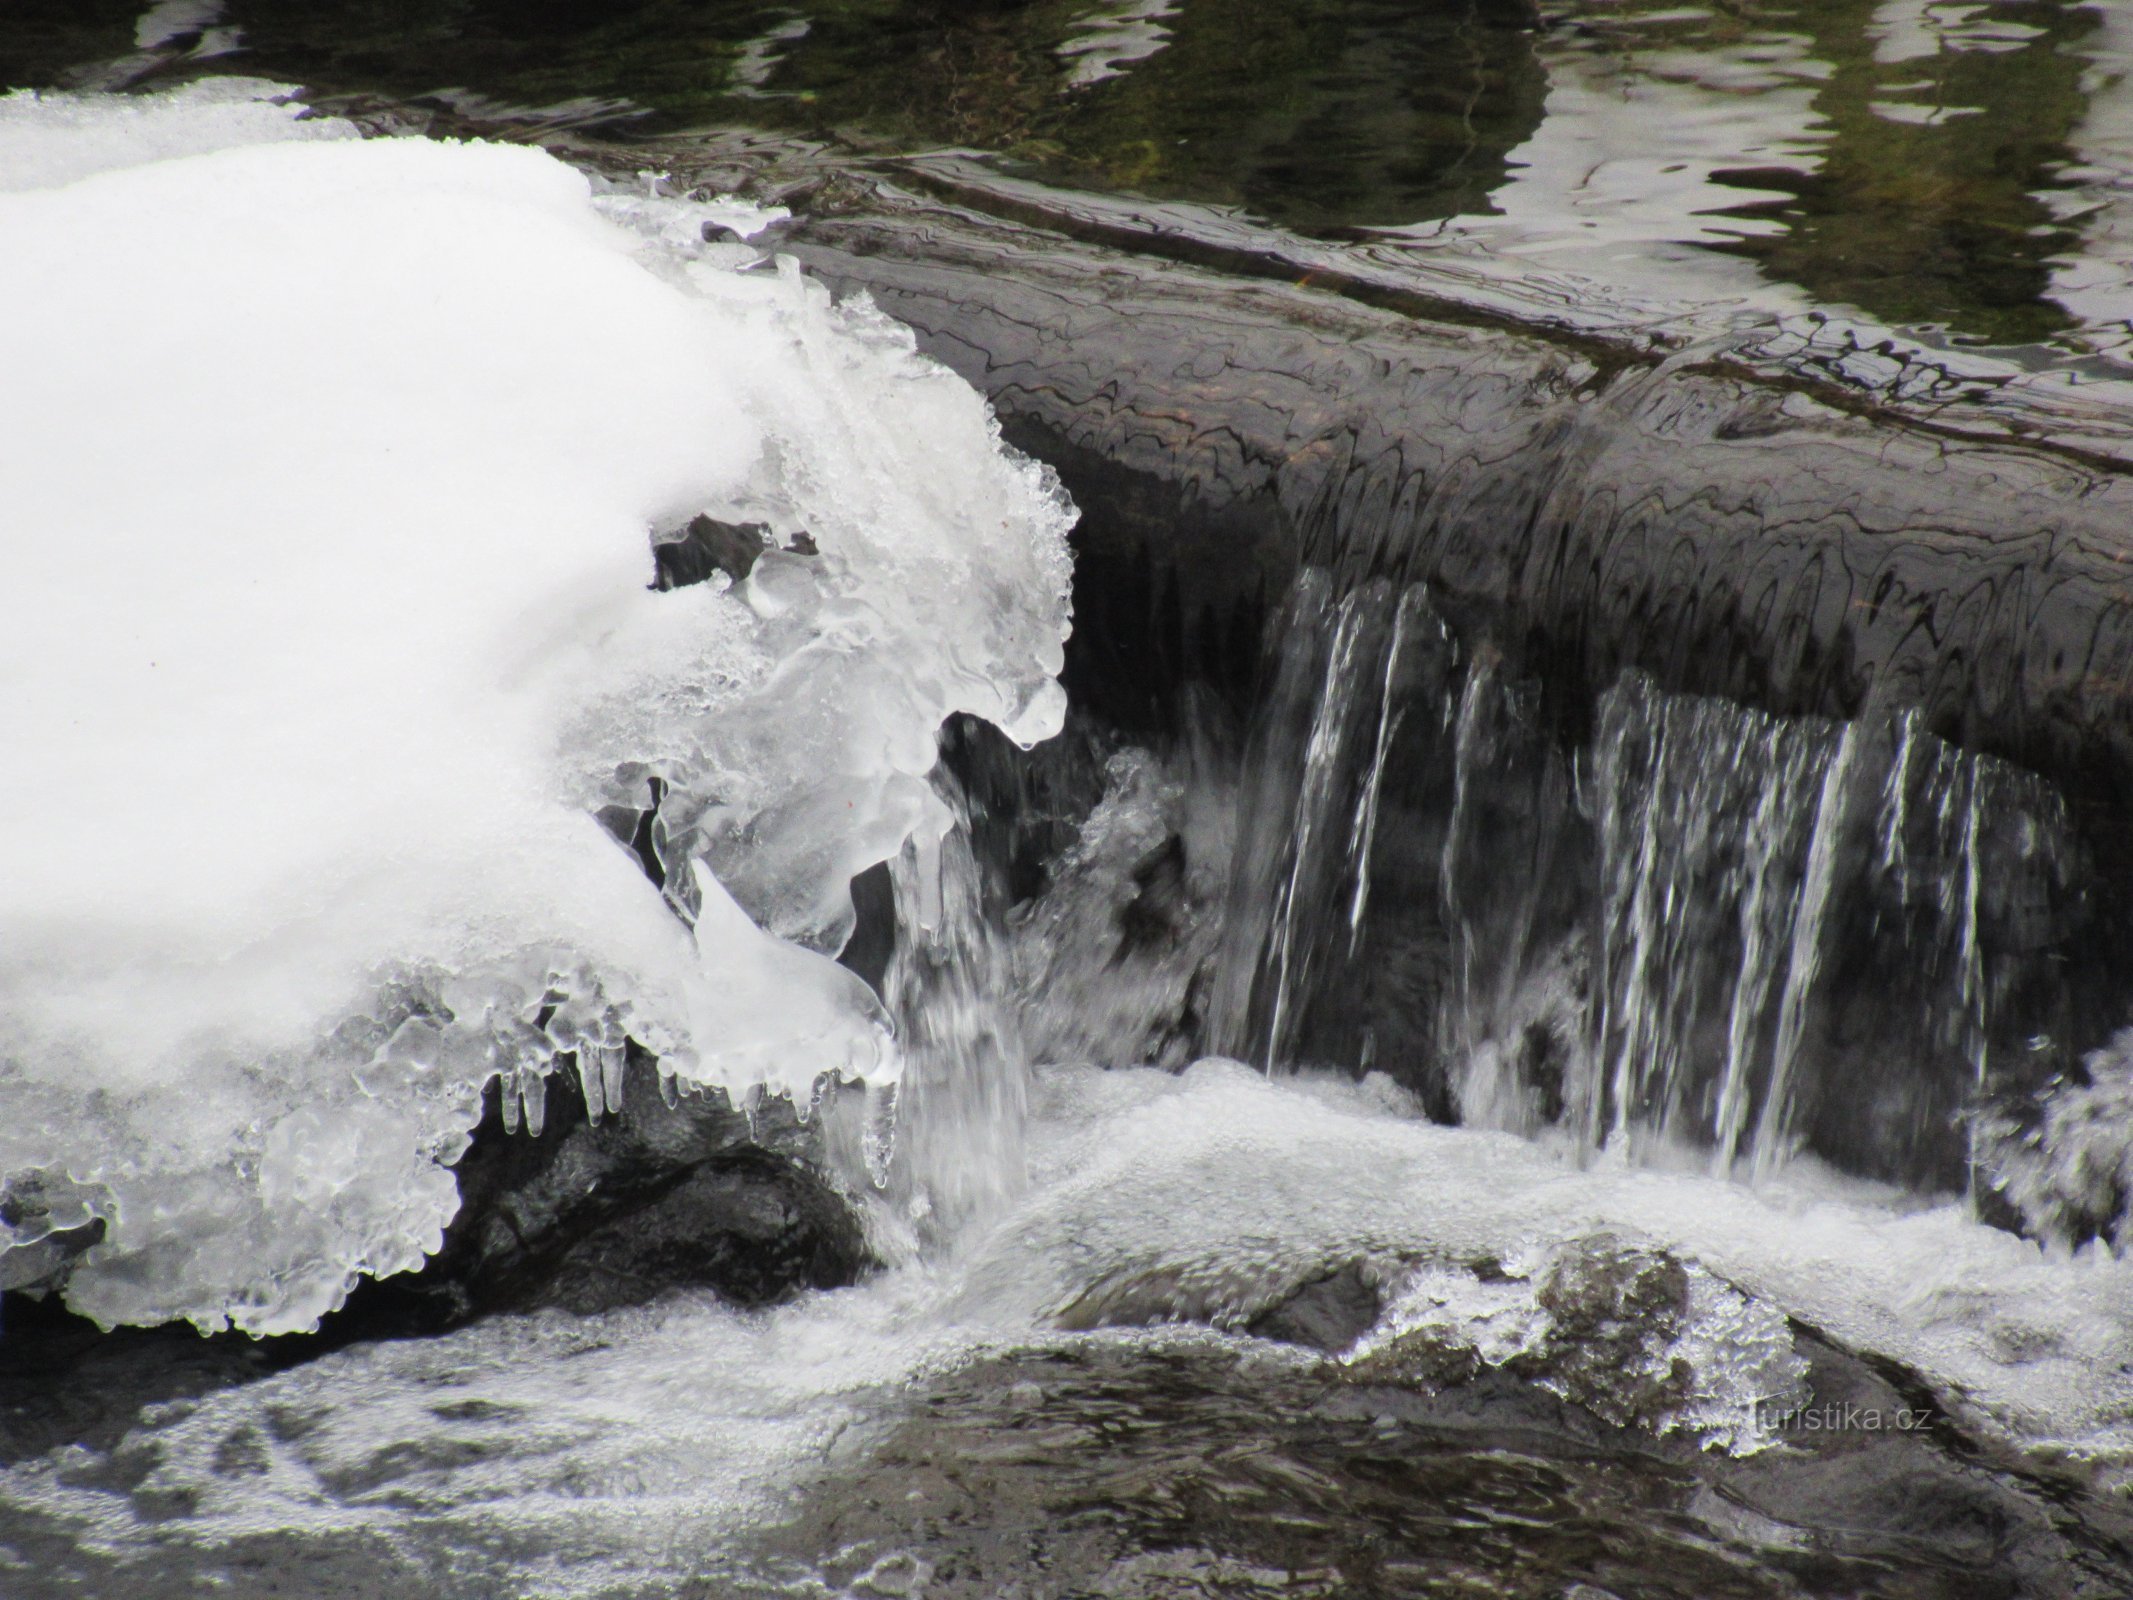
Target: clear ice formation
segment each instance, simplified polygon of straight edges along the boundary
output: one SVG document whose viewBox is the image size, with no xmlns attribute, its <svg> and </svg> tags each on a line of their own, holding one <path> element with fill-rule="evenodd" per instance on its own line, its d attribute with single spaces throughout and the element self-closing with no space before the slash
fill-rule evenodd
<svg viewBox="0 0 2133 1600">
<path fill-rule="evenodd" d="M 0 1184 L 73 1198 L 106 1229 L 67 1281 L 69 1304 L 105 1324 L 183 1319 L 264 1334 L 312 1327 L 359 1278 L 417 1267 L 458 1206 L 451 1172 L 495 1075 L 514 1114 L 539 1118 L 546 1076 L 568 1065 L 605 1101 L 627 1039 L 657 1053 L 668 1076 L 736 1091 L 806 1092 L 825 1071 L 885 1082 L 898 1068 L 885 1017 L 865 986 L 830 959 L 850 930 L 849 878 L 949 823 L 926 780 L 943 718 L 968 711 L 1030 743 L 1059 725 L 1071 507 L 1049 473 L 1003 449 L 983 400 L 862 299 L 839 307 L 792 265 L 705 231 L 755 232 L 769 215 L 616 192 L 527 147 L 376 139 L 227 83 L 132 100 L 15 96 L 1 102 L 0 298 L 36 313 L 1 318 L 0 749 Z M 654 593 L 651 544 L 702 514 L 767 527 L 778 544 L 745 575 Z M 666 895 L 592 813 L 654 811 Z"/>
</svg>

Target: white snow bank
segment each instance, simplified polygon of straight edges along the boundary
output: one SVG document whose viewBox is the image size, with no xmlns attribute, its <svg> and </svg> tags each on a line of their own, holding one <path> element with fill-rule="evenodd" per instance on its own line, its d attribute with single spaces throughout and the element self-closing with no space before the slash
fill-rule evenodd
<svg viewBox="0 0 2133 1600">
<path fill-rule="evenodd" d="M 1057 726 L 1069 508 L 1045 474 L 1001 451 L 983 401 L 868 307 L 832 308 L 824 291 L 734 245 L 695 246 L 686 205 L 593 195 L 583 175 L 525 148 L 303 137 L 282 108 L 191 93 L 159 100 L 9 99 L 0 170 L 45 186 L 0 196 L 0 394 L 0 988 L 0 1178 L 61 1173 L 99 1193 L 109 1233 L 70 1280 L 69 1302 L 106 1323 L 184 1317 L 265 1332 L 310 1326 L 359 1275 L 417 1266 L 458 1203 L 449 1173 L 492 1072 L 537 1110 L 540 1079 L 567 1050 L 594 1087 L 632 1036 L 692 1080 L 803 1091 L 821 1071 L 893 1072 L 879 1007 L 848 972 L 757 927 L 835 950 L 849 925 L 849 876 L 943 823 L 924 778 L 942 717 L 969 709 L 1032 741 Z M 651 534 L 704 511 L 820 554 L 765 556 L 748 579 L 652 593 Z M 607 803 L 649 807 L 656 776 L 687 924 L 588 813 Z"/>
<path fill-rule="evenodd" d="M 0 95 L 0 192 L 57 187 L 108 170 L 246 145 L 273 142 L 355 138 L 357 130 L 345 120 L 309 115 L 291 87 L 249 77 L 208 78 L 165 94 L 136 97 L 72 95 L 20 90 Z"/>
</svg>

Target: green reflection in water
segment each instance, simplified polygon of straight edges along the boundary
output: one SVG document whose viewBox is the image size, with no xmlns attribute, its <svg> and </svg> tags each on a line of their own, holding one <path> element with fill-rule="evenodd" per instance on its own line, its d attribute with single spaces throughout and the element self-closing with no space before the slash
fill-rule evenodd
<svg viewBox="0 0 2133 1600">
<path fill-rule="evenodd" d="M 552 118 L 634 135 L 733 122 L 843 135 L 880 148 L 970 145 L 1016 157 L 1038 176 L 1070 185 L 1244 206 L 1270 220 L 1318 235 L 1490 215 L 1522 173 L 1544 115 L 1568 121 L 1573 166 L 1585 140 L 1598 164 L 1623 136 L 1704 153 L 1733 130 L 1727 107 L 1745 108 L 1777 155 L 1750 139 L 1679 200 L 1679 238 L 1753 260 L 1770 277 L 1901 327 L 1936 325 L 1978 343 L 2033 344 L 2067 332 L 2071 319 L 2047 297 L 2051 260 L 2078 242 L 2043 203 L 2085 110 L 2082 47 L 2098 20 L 2079 0 L 1569 0 L 1336 0 L 1143 0 L 1141 40 L 1114 76 L 1077 86 L 1094 13 L 1126 12 L 1134 0 L 794 0 L 228 0 L 222 22 L 242 28 L 245 50 L 212 66 L 293 79 L 326 93 L 368 91 L 404 98 L 464 89 L 475 116 L 580 102 Z M 64 82 L 71 67 L 130 55 L 142 0 L 10 0 L 0 36 L 0 77 L 15 84 Z M 1606 110 L 1611 93 L 1651 106 L 1641 129 Z M 189 69 L 175 49 L 138 67 L 149 82 Z M 1670 195 L 1637 200 L 1665 226 Z"/>
<path fill-rule="evenodd" d="M 1733 181 L 1778 197 L 1738 208 L 1738 216 L 1778 219 L 1784 229 L 1730 247 L 1823 302 L 1854 305 L 1895 326 L 1939 325 L 1981 343 L 2037 343 L 2070 326 L 2066 313 L 2047 299 L 2048 259 L 2076 243 L 2041 201 L 2085 106 L 2079 45 L 2098 25 L 2093 10 L 2032 0 L 1958 6 L 1841 0 L 1802 0 L 1641 29 L 1640 48 L 1653 56 L 1670 47 L 1724 49 L 1760 25 L 1806 36 L 1811 56 L 1829 69 L 1813 104 L 1828 141 L 1818 171 L 1744 170 Z M 1621 12 L 1677 10 L 1650 2 Z"/>
</svg>

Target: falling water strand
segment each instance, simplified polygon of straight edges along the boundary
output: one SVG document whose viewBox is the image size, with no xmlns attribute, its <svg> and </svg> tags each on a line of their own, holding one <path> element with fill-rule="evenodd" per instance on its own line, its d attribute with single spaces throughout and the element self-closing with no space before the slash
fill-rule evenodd
<svg viewBox="0 0 2133 1600">
<path fill-rule="evenodd" d="M 949 779 L 938 773 L 934 779 L 955 822 L 942 836 L 912 842 L 890 865 L 897 921 L 897 947 L 884 979 L 885 998 L 897 1024 L 905 1065 L 899 1084 L 869 1096 L 860 1137 L 870 1180 L 898 1206 L 917 1243 L 946 1237 L 1010 1204 L 1023 1187 L 1028 1060 L 1009 991 L 1005 955 L 984 909 L 982 880 L 972 845 L 966 804 Z"/>
<path fill-rule="evenodd" d="M 1357 684 L 1358 648 L 1365 614 L 1364 591 L 1342 598 L 1308 742 L 1291 850 L 1290 869 L 1281 892 L 1269 957 L 1276 981 L 1263 1065 L 1269 1073 L 1285 1053 L 1298 988 L 1309 963 L 1299 945 L 1304 925 L 1302 901 L 1323 829 L 1330 822 L 1344 743 Z"/>
<path fill-rule="evenodd" d="M 1395 704 L 1395 691 L 1403 648 L 1410 629 L 1428 620 L 1444 631 L 1428 605 L 1425 591 L 1418 586 L 1404 591 L 1397 606 L 1383 674 L 1374 750 L 1351 831 L 1349 865 L 1355 882 L 1349 909 L 1349 956 L 1358 954 L 1368 900 L 1371 858 L 1376 832 L 1381 791 L 1389 754 L 1406 709 Z"/>
<path fill-rule="evenodd" d="M 1323 691 L 1324 643 L 1334 625 L 1334 603 L 1325 571 L 1309 567 L 1298 575 L 1268 637 L 1273 679 L 1240 775 L 1231 873 L 1222 921 L 1228 933 L 1217 959 L 1208 1008 L 1207 1045 L 1213 1052 L 1243 1060 L 1259 1055 L 1254 999 L 1262 992 L 1264 956 L 1275 937 L 1283 874 L 1294 840 L 1296 803 L 1302 788 L 1300 749 Z"/>
<path fill-rule="evenodd" d="M 1650 716 L 1648 698 L 1640 693 L 1635 708 L 1653 745 L 1635 813 L 1635 846 L 1620 837 L 1621 814 L 1631 776 L 1625 769 L 1630 732 L 1620 724 L 1603 760 L 1613 826 L 1602 842 L 1603 860 L 1609 863 L 1605 952 L 1606 999 L 1600 1015 L 1601 1040 L 1609 1038 L 1618 1022 L 1623 1032 L 1605 1091 L 1592 1094 L 1587 1135 L 1594 1144 L 1619 1145 L 1626 1140 L 1636 1105 L 1638 1080 L 1654 1061 L 1664 1064 L 1669 1054 L 1660 998 L 1674 963 L 1669 931 L 1677 929 L 1675 869 L 1701 855 L 1696 845 L 1708 825 L 1708 807 L 1693 803 L 1683 807 L 1687 836 L 1676 835 L 1662 823 L 1672 820 L 1665 805 L 1674 734 L 1670 718 Z M 1621 952 L 1626 973 L 1617 1005 L 1614 972 L 1618 934 L 1627 947 Z M 1626 722 L 1632 713 L 1626 700 L 1617 702 Z"/>
<path fill-rule="evenodd" d="M 1981 771 L 1973 765 L 1965 772 L 1961 854 L 1962 862 L 1961 914 L 1957 966 L 1960 995 L 1960 1021 L 1971 1062 L 1971 1082 L 1974 1095 L 1981 1103 L 1988 1085 L 1989 1043 L 1982 955 L 1979 934 L 1980 872 L 1979 850 L 1983 784 Z M 1974 1208 L 1977 1198 L 1976 1133 L 1974 1124 L 1969 1128 L 1966 1155 L 1966 1202 Z"/>
<path fill-rule="evenodd" d="M 1659 694 L 1642 678 L 1630 678 L 1604 697 L 1596 763 L 1600 937 L 1592 1022 L 1591 1080 L 1570 1097 L 1588 1140 L 1620 1148 L 1641 1132 L 1671 1143 L 1711 1142 L 1722 1165 L 1748 1119 L 1770 1028 L 1770 997 L 1795 943 L 1801 862 L 1836 739 L 1833 725 L 1785 720 L 1712 700 Z M 1706 1040 L 1726 1040 L 1717 1058 Z"/>
<path fill-rule="evenodd" d="M 1882 800 L 1879 859 L 1882 870 L 1894 879 L 1901 904 L 1910 900 L 1910 862 L 1906 836 L 1909 819 L 1909 786 L 1920 719 L 1915 709 L 1907 709 L 1897 715 L 1897 751 L 1890 765 Z"/>
<path fill-rule="evenodd" d="M 1453 799 L 1440 857 L 1439 886 L 1447 923 L 1452 932 L 1459 1014 L 1454 1022 L 1459 1046 L 1471 1048 L 1474 1034 L 1470 1013 L 1475 945 L 1471 925 L 1464 908 L 1459 860 L 1466 833 L 1476 771 L 1482 759 L 1479 750 L 1483 711 L 1496 686 L 1496 664 L 1492 657 L 1474 662 L 1463 684 L 1454 725 L 1453 754 Z"/>
<path fill-rule="evenodd" d="M 1741 962 L 1728 1019 L 1726 1056 L 1714 1118 L 1711 1170 L 1715 1177 L 1727 1174 L 1737 1156 L 1751 1107 L 1758 1062 L 1757 1046 L 1779 972 L 1779 956 L 1790 954 L 1792 930 L 1798 926 L 1800 894 L 1786 870 L 1798 849 L 1800 813 L 1794 799 L 1808 781 L 1818 749 L 1802 738 L 1785 741 L 1778 762 L 1759 797 L 1747 832 L 1748 887 L 1741 904 Z"/>
<path fill-rule="evenodd" d="M 1850 782 L 1861 742 L 1858 722 L 1844 724 L 1835 755 L 1824 772 L 1798 910 L 1794 917 L 1769 1085 L 1754 1141 L 1752 1171 L 1758 1179 L 1771 1173 L 1788 1153 L 1797 1111 L 1794 1101 L 1807 1006 L 1822 965 L 1826 921 L 1838 886 L 1838 861 Z"/>
</svg>

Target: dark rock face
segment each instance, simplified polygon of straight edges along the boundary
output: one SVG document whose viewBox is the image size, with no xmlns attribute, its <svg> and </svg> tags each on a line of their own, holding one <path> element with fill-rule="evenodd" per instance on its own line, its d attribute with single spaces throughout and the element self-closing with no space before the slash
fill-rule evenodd
<svg viewBox="0 0 2133 1600">
<path fill-rule="evenodd" d="M 522 1256 L 516 1274 L 524 1279 L 522 1304 L 555 1305 L 581 1313 L 644 1301 L 676 1286 L 707 1286 L 738 1305 L 774 1303 L 804 1288 L 834 1288 L 854 1282 L 868 1259 L 856 1225 L 841 1201 L 791 1162 L 767 1151 L 745 1148 L 711 1156 L 601 1209 L 598 1219 L 574 1217 L 585 1229 Z"/>
<path fill-rule="evenodd" d="M 493 1098 L 472 1147 L 457 1168 L 463 1203 L 442 1249 L 420 1275 L 364 1285 L 349 1308 L 351 1322 L 434 1331 L 487 1311 L 556 1306 L 583 1313 L 647 1300 L 672 1287 L 707 1287 L 740 1305 L 766 1305 L 808 1288 L 836 1287 L 854 1282 L 870 1261 L 851 1209 L 813 1163 L 815 1136 L 781 1100 L 750 1118 L 714 1095 L 683 1095 L 670 1105 L 662 1098 L 652 1062 L 632 1052 L 621 1111 L 591 1122 L 579 1096 L 560 1094 L 540 1135 L 505 1132 Z"/>
<path fill-rule="evenodd" d="M 1347 1348 L 1376 1322 L 1383 1306 L 1381 1293 L 1357 1264 L 1352 1263 L 1301 1288 L 1292 1296 L 1254 1319 L 1246 1330 L 1256 1336 L 1335 1353 Z"/>
</svg>

